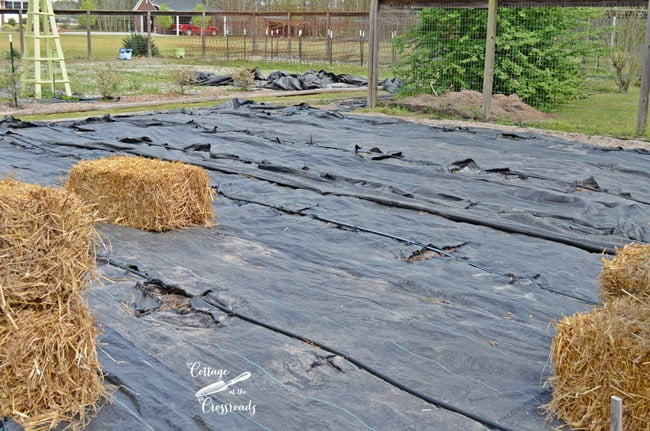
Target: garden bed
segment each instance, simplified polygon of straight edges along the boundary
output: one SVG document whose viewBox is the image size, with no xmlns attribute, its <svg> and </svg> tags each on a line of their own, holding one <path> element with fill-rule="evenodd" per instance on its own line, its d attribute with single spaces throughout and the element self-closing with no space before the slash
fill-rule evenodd
<svg viewBox="0 0 650 431">
<path fill-rule="evenodd" d="M 648 151 L 597 147 L 536 134 L 473 127 L 417 124 L 393 118 L 350 115 L 301 106 L 281 107 L 237 101 L 216 107 L 43 124 L 8 119 L 0 122 L 0 172 L 27 181 L 56 186 L 77 161 L 122 153 L 191 163 L 206 168 L 218 194 L 214 204 L 220 225 L 210 229 L 198 227 L 158 234 L 121 226 L 99 225 L 107 248 L 100 250 L 100 273 L 90 292 L 90 308 L 104 328 L 99 354 L 115 402 L 105 405 L 86 429 L 96 431 L 118 423 L 121 429 L 333 429 L 550 430 L 558 424 L 539 416 L 538 407 L 550 400 L 550 391 L 542 385 L 549 372 L 550 321 L 578 311 L 588 311 L 598 300 L 597 278 L 602 254 L 631 241 L 648 242 Z M 216 382 L 237 380 L 227 389 L 202 398 L 196 392 Z"/>
</svg>

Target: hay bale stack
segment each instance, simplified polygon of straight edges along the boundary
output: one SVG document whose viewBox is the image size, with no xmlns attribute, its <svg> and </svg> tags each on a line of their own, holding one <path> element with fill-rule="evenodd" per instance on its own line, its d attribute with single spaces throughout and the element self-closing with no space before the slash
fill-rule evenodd
<svg viewBox="0 0 650 431">
<path fill-rule="evenodd" d="M 547 412 L 552 413 L 573 428 L 581 430 L 604 431 L 610 429 L 610 397 L 615 394 L 623 399 L 625 430 L 650 430 L 650 302 L 631 297 L 615 298 L 603 306 L 590 311 L 563 318 L 556 326 L 557 334 L 552 342 L 551 353 L 554 375 L 549 380 L 553 388 L 553 399 L 546 407 Z"/>
<path fill-rule="evenodd" d="M 99 215 L 110 223 L 125 225 L 147 230 L 160 232 L 171 229 L 187 227 L 191 224 L 211 226 L 214 218 L 212 202 L 213 191 L 210 187 L 207 172 L 202 168 L 177 162 L 169 162 L 138 157 L 114 156 L 108 158 L 80 162 L 71 170 L 66 187 L 86 202 L 95 205 Z"/>
<path fill-rule="evenodd" d="M 95 407 L 100 398 L 105 394 L 95 347 L 97 331 L 87 305 L 82 296 L 95 263 L 93 214 L 79 199 L 62 189 L 47 188 L 6 179 L 0 182 L 0 416 L 10 416 L 27 430 L 49 430 L 62 421 L 67 421 L 74 430 L 87 422 L 86 409 Z"/>
<path fill-rule="evenodd" d="M 650 245 L 645 245 L 632 243 L 624 246 L 622 249 L 617 248 L 615 257 L 611 260 L 604 257 L 602 258 L 603 270 L 599 276 L 601 287 L 601 292 L 600 296 L 602 300 L 606 300 L 616 297 L 624 296 L 628 294 L 640 296 L 650 297 Z"/>
</svg>

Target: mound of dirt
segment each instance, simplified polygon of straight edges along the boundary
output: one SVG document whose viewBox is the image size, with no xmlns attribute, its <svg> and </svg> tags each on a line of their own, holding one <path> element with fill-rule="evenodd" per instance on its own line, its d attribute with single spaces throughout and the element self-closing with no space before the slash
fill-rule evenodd
<svg viewBox="0 0 650 431">
<path fill-rule="evenodd" d="M 393 106 L 399 106 L 415 112 L 430 113 L 447 116 L 452 116 L 467 119 L 476 119 L 480 118 L 482 99 L 481 93 L 470 90 L 463 90 L 459 92 L 451 92 L 438 96 L 427 94 L 412 96 L 405 99 L 389 102 Z M 493 96 L 491 108 L 491 117 L 515 122 L 541 120 L 549 117 L 549 114 L 539 111 L 524 102 L 515 94 L 508 96 L 497 94 Z"/>
</svg>

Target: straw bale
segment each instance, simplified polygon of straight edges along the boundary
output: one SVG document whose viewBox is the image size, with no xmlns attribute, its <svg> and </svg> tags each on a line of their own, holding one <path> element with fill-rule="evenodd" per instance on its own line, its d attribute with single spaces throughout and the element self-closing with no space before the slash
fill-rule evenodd
<svg viewBox="0 0 650 431">
<path fill-rule="evenodd" d="M 83 293 L 88 277 L 95 265 L 94 239 L 96 234 L 93 227 L 94 215 L 78 198 L 64 190 L 23 183 L 9 179 L 0 180 L 0 278 L 2 311 L 38 306 L 47 307 L 60 298 L 65 299 L 71 295 L 78 296 Z"/>
<path fill-rule="evenodd" d="M 545 408 L 548 413 L 557 416 L 575 430 L 605 431 L 610 429 L 610 397 L 615 394 L 623 399 L 624 425 L 627 430 L 650 431 L 650 303 L 647 299 L 629 296 L 614 299 L 603 306 L 590 311 L 563 318 L 556 326 L 556 334 L 551 345 L 551 355 L 553 375 L 548 381 L 553 387 L 553 400 Z"/>
<path fill-rule="evenodd" d="M 628 294 L 650 297 L 650 245 L 645 245 L 632 243 L 624 246 L 622 249 L 616 248 L 616 255 L 612 260 L 602 257 L 603 270 L 599 276 L 601 288 L 601 299 L 606 300 Z"/>
<path fill-rule="evenodd" d="M 88 410 L 96 410 L 99 400 L 105 396 L 95 342 L 98 330 L 86 304 L 79 298 L 73 297 L 58 310 L 23 309 L 9 321 L 8 315 L 0 314 L 0 361 L 2 365 L 0 372 L 0 415 L 11 417 L 27 431 L 52 429 L 62 422 L 67 422 L 67 427 L 74 430 L 82 428 L 88 421 Z"/>
<path fill-rule="evenodd" d="M 114 156 L 107 158 L 80 162 L 71 170 L 66 187 L 87 202 L 96 205 L 99 215 L 110 223 L 120 224 L 157 232 L 186 227 L 192 224 L 211 226 L 214 220 L 212 200 L 214 191 L 210 188 L 207 172 L 202 168 L 177 162 L 169 162 L 138 157 Z"/>
<path fill-rule="evenodd" d="M 105 393 L 95 347 L 97 329 L 82 296 L 95 266 L 95 231 L 92 225 L 94 217 L 90 207 L 86 206 L 75 196 L 64 190 L 37 186 L 5 179 L 0 182 L 0 416 L 10 416 L 27 431 L 51 429 L 62 421 L 68 422 L 67 428 L 78 429 L 87 421 L 87 410 L 95 407 Z"/>
</svg>

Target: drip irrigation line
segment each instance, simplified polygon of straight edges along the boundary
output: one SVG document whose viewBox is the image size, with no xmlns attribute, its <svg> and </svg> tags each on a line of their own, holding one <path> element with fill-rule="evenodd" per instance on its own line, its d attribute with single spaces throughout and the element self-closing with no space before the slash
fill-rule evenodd
<svg viewBox="0 0 650 431">
<path fill-rule="evenodd" d="M 441 249 L 416 241 L 372 229 L 346 223 L 320 216 L 316 214 L 309 214 L 308 216 L 316 220 L 328 223 L 334 224 L 340 227 L 344 227 L 352 230 L 364 232 L 396 240 L 430 250 L 445 256 L 464 263 L 470 266 L 490 274 L 505 278 L 507 278 L 511 283 L 515 278 L 509 275 L 500 273 L 483 266 L 460 258 Z"/>
<path fill-rule="evenodd" d="M 620 198 L 647 205 L 650 205 L 650 201 L 645 201 L 641 199 L 634 198 L 630 196 L 626 196 L 621 193 L 617 193 L 606 190 L 598 189 L 591 187 L 583 185 L 579 185 L 575 187 L 577 187 L 585 189 L 593 192 L 602 193 Z"/>
<path fill-rule="evenodd" d="M 439 408 L 450 411 L 473 420 L 491 429 L 501 431 L 516 431 L 511 428 L 484 417 L 425 394 L 408 386 L 335 348 L 283 328 L 262 321 L 234 310 L 230 307 L 215 298 L 206 299 L 205 294 L 198 299 L 227 314 L 258 326 L 313 346 L 345 359 L 359 368 L 395 387 L 405 392 Z M 102 257 L 104 262 L 139 276 L 150 282 L 158 284 L 165 289 L 177 291 L 181 289 L 176 286 L 172 286 L 158 279 L 150 277 L 147 273 L 133 268 L 133 265 L 124 264 L 107 257 Z M 189 297 L 193 296 L 185 292 Z"/>
<path fill-rule="evenodd" d="M 363 227 L 350 224 L 323 217 L 316 214 L 308 214 L 304 212 L 307 208 L 299 210 L 293 210 L 243 198 L 236 198 L 228 195 L 222 191 L 216 191 L 227 199 L 254 204 L 274 209 L 287 214 L 305 217 L 309 217 L 318 221 L 332 224 L 352 230 L 359 231 L 392 239 L 433 251 L 457 261 L 462 262 L 477 269 L 496 276 L 507 279 L 510 284 L 518 280 L 526 280 L 540 289 L 592 306 L 598 305 L 598 302 L 592 300 L 567 293 L 545 286 L 537 281 L 532 277 L 520 277 L 509 274 L 501 273 L 481 265 L 458 257 L 439 248 L 406 238 L 368 228 Z"/>
<path fill-rule="evenodd" d="M 528 178 L 533 178 L 548 182 L 558 181 L 562 183 L 575 186 L 575 188 L 580 188 L 594 192 L 601 193 L 617 197 L 618 198 L 648 205 L 650 205 L 650 202 L 628 196 L 622 193 L 617 193 L 604 189 L 596 188 L 585 185 L 581 185 L 574 182 L 573 185 L 571 182 L 562 180 L 557 180 L 551 177 L 535 174 L 531 174 L 514 170 L 510 170 L 504 175 L 509 176 L 516 176 L 523 179 Z M 562 193 L 566 193 L 566 190 L 548 187 L 548 189 Z M 499 173 L 498 170 L 492 169 L 487 169 L 483 172 L 492 173 Z"/>
<path fill-rule="evenodd" d="M 566 235 L 548 233 L 541 229 L 536 229 L 532 227 L 520 227 L 496 221 L 484 220 L 478 217 L 467 215 L 451 210 L 445 211 L 421 204 L 385 197 L 360 193 L 329 190 L 322 190 L 299 181 L 262 175 L 248 170 L 238 170 L 230 168 L 215 166 L 214 164 L 198 161 L 185 161 L 186 163 L 201 167 L 214 172 L 219 172 L 230 175 L 238 175 L 248 177 L 267 182 L 300 190 L 307 190 L 324 195 L 330 195 L 355 198 L 372 202 L 386 206 L 426 212 L 454 222 L 466 223 L 478 226 L 482 226 L 512 234 L 518 234 L 546 240 L 575 247 L 591 253 L 605 253 L 611 255 L 616 254 L 615 248 L 607 244 L 576 238 Z M 60 145 L 65 145 L 82 148 L 110 151 L 111 144 L 102 141 L 103 147 L 100 145 L 94 146 L 86 144 L 56 143 Z M 168 161 L 176 161 L 178 160 L 166 157 L 147 155 L 131 148 L 118 148 L 123 152 L 149 158 L 156 158 Z M 182 149 L 168 148 L 168 150 L 183 151 Z"/>
<path fill-rule="evenodd" d="M 140 271 L 137 266 L 130 264 L 123 263 L 116 261 L 110 257 L 104 256 L 97 256 L 97 263 L 106 263 L 110 265 L 124 270 L 147 280 L 148 281 L 159 281 L 152 278 L 148 273 Z"/>
<path fill-rule="evenodd" d="M 336 190 L 323 190 L 298 181 L 282 180 L 273 177 L 219 167 L 203 162 L 189 162 L 208 170 L 231 174 L 241 175 L 279 185 L 301 190 L 309 190 L 320 194 L 355 198 L 376 203 L 380 205 L 417 211 L 421 211 L 444 218 L 451 221 L 485 227 L 512 234 L 518 234 L 546 240 L 575 247 L 593 253 L 615 255 L 615 249 L 609 245 L 571 237 L 566 235 L 548 233 L 542 230 L 531 227 L 520 227 L 503 223 L 496 221 L 484 220 L 474 216 L 468 216 L 452 210 L 441 210 L 429 206 L 402 200 L 395 198 L 369 194 Z"/>
</svg>

